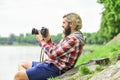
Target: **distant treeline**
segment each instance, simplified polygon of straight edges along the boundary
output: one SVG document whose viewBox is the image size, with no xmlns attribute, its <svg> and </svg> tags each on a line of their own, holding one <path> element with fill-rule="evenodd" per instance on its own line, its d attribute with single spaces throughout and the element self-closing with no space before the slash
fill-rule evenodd
<svg viewBox="0 0 120 80">
<path fill-rule="evenodd" d="M 120 0 L 97 0 L 98 3 L 103 5 L 104 6 L 102 10 L 104 10 L 101 13 L 102 17 L 101 18 L 100 28 L 97 32 L 93 33 L 84 33 L 84 36 L 86 36 L 86 43 L 89 44 L 103 44 L 108 42 L 118 34 L 120 33 L 120 9 L 119 11 L 120 7 Z M 7 44 L 11 45 L 16 44 L 38 44 L 38 42 L 35 37 L 34 35 L 29 34 L 23 35 L 25 34 L 19 34 L 21 35 L 17 36 L 13 34 L 12 34 L 8 37 L 0 37 L 0 44 Z M 58 34 L 56 35 L 52 35 L 51 38 L 55 43 L 58 43 L 62 37 L 62 34 Z"/>
<path fill-rule="evenodd" d="M 27 44 L 31 44 L 35 45 L 39 43 L 38 42 L 36 39 L 35 35 L 32 35 L 28 33 L 27 34 L 23 35 L 25 34 L 19 34 L 21 35 L 17 36 L 14 34 L 10 34 L 10 36 L 8 37 L 1 37 L 0 35 L 0 44 L 3 45 L 7 45 L 5 44 L 10 45 L 15 45 L 20 44 L 24 45 Z M 51 37 L 54 42 L 57 43 L 59 42 L 62 36 L 61 34 L 56 34 L 58 35 L 52 35 Z"/>
<path fill-rule="evenodd" d="M 37 41 L 35 36 L 27 33 L 28 34 L 23 35 L 25 34 L 19 34 L 21 35 L 17 36 L 14 34 L 12 34 L 8 37 L 0 37 L 0 44 L 3 45 L 7 45 L 5 44 L 10 45 L 23 44 L 24 45 L 28 44 L 37 45 L 38 43 L 38 41 Z M 83 33 L 86 38 L 86 43 L 89 44 L 101 44 L 106 43 L 105 38 L 104 36 L 104 38 L 99 36 L 97 33 Z M 62 37 L 62 34 L 60 33 L 56 35 L 51 35 L 51 39 L 56 43 L 59 43 Z"/>
</svg>

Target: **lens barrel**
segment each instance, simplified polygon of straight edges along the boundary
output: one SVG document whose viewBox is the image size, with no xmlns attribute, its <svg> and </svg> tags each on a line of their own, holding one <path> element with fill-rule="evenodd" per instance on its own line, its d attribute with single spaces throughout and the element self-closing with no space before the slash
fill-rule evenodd
<svg viewBox="0 0 120 80">
<path fill-rule="evenodd" d="M 40 33 L 41 33 L 43 37 L 47 37 L 47 28 L 43 27 L 42 27 L 40 31 Z M 32 34 L 35 35 L 39 34 L 37 29 L 33 28 L 32 30 Z"/>
</svg>

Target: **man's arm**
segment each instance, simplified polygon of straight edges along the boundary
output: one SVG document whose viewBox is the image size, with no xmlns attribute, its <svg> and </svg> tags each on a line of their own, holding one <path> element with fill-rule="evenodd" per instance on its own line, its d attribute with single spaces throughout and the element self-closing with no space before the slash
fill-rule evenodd
<svg viewBox="0 0 120 80">
<path fill-rule="evenodd" d="M 76 38 L 74 37 L 71 38 L 69 38 L 69 39 L 62 42 L 57 45 L 50 45 L 44 41 L 42 41 L 40 42 L 42 47 L 43 47 L 43 48 L 45 52 L 49 57 L 49 58 L 53 59 L 58 57 L 63 56 L 70 53 L 75 52 L 76 52 L 75 49 L 76 51 L 75 46 L 77 42 L 76 43 Z"/>
</svg>

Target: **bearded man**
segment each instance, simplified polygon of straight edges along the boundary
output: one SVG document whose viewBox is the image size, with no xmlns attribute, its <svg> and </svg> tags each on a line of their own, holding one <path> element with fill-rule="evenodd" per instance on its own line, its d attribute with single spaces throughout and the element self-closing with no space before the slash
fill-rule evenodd
<svg viewBox="0 0 120 80">
<path fill-rule="evenodd" d="M 39 33 L 40 34 L 36 35 L 37 39 L 40 43 L 40 47 L 42 47 L 42 48 L 47 56 L 49 56 L 43 62 L 33 61 L 30 62 L 26 61 L 20 63 L 19 66 L 18 70 L 19 70 L 15 75 L 14 80 L 47 80 L 48 78 L 55 77 L 64 73 L 72 68 L 73 68 L 83 49 L 83 47 L 85 43 L 85 38 L 83 36 L 82 32 L 80 30 L 82 27 L 82 21 L 79 15 L 75 13 L 70 13 L 63 16 L 63 21 L 62 26 L 64 30 L 63 32 L 64 36 L 62 40 L 61 40 L 59 44 L 56 44 L 51 40 L 48 28 L 47 31 L 47 36 L 45 37 L 43 37 L 41 33 L 38 31 Z"/>
</svg>

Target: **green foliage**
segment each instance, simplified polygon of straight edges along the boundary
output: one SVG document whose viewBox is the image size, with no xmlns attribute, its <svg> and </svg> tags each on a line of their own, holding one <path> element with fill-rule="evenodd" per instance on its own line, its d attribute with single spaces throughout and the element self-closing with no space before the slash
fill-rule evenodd
<svg viewBox="0 0 120 80">
<path fill-rule="evenodd" d="M 83 65 L 83 67 L 82 65 L 79 69 L 81 73 L 85 75 L 90 73 L 90 71 L 88 67 Z"/>
<path fill-rule="evenodd" d="M 10 45 L 17 44 L 24 44 L 22 45 L 27 44 L 35 44 L 33 45 L 38 44 L 38 41 L 36 39 L 35 35 L 34 35 L 27 33 L 26 35 L 22 34 L 18 35 L 20 36 L 13 35 L 15 34 L 10 34 L 10 36 L 5 38 L 6 37 L 0 37 L 0 44 L 3 44 L 1 45 L 6 44 Z M 57 43 L 61 40 L 62 36 L 62 34 L 58 34 L 56 35 L 52 35 L 51 37 L 54 42 Z"/>
<path fill-rule="evenodd" d="M 91 44 L 96 44 L 97 42 L 97 38 L 96 33 L 84 33 L 84 36 L 86 36 L 86 43 Z"/>
<path fill-rule="evenodd" d="M 7 43 L 8 39 L 4 37 L 0 37 L 0 44 L 2 44 L 2 45 L 6 43 Z"/>
<path fill-rule="evenodd" d="M 110 58 L 111 62 L 120 51 L 120 42 L 119 41 L 117 42 L 112 44 L 104 45 L 99 46 L 99 45 L 94 47 L 94 48 L 93 52 L 81 55 L 81 56 L 78 60 L 76 64 L 76 66 L 83 63 L 87 62 L 92 59 L 97 58 L 107 58 L 105 57 Z"/>
<path fill-rule="evenodd" d="M 47 79 L 49 80 L 56 80 L 56 79 L 52 77 L 52 78 Z"/>
<path fill-rule="evenodd" d="M 100 65 L 96 67 L 96 71 L 100 71 L 104 69 L 104 66 Z"/>
<path fill-rule="evenodd" d="M 91 45 L 93 46 L 89 45 L 85 45 L 85 49 L 91 49 L 91 46 L 93 50 L 94 48 L 93 52 L 92 52 L 85 54 L 81 55 L 77 62 L 76 66 L 80 65 L 81 64 L 85 63 L 92 59 L 97 58 L 107 58 L 105 57 L 109 58 L 112 63 L 114 62 L 112 62 L 118 53 L 120 53 L 120 41 L 110 44 L 102 45 Z M 106 67 L 104 65 L 100 65 L 96 67 L 96 72 L 93 72 L 88 69 L 88 67 L 84 66 L 83 66 L 79 68 L 80 72 L 86 76 L 88 76 L 87 79 L 84 80 L 88 80 L 98 71 L 100 71 L 104 69 Z"/>
<path fill-rule="evenodd" d="M 51 38 L 55 43 L 59 43 L 62 37 L 62 34 L 60 33 L 56 35 L 52 35 Z"/>
<path fill-rule="evenodd" d="M 103 37 L 97 33 L 93 32 L 95 33 L 83 33 L 85 37 L 86 35 L 86 43 L 89 44 L 101 44 L 105 43 L 105 37 Z"/>
<path fill-rule="evenodd" d="M 102 39 L 102 37 L 106 39 L 103 41 L 108 42 L 110 40 L 120 32 L 120 9 L 119 11 L 120 7 L 120 0 L 97 0 L 97 2 L 104 5 L 104 8 L 102 14 L 102 18 L 101 25 L 99 26 L 101 26 L 98 32 L 99 36 L 100 34 Z"/>
</svg>

